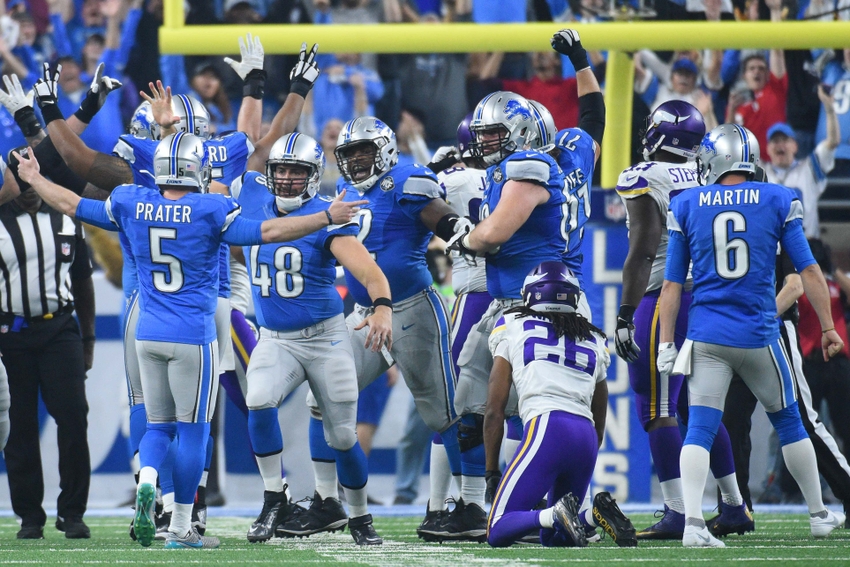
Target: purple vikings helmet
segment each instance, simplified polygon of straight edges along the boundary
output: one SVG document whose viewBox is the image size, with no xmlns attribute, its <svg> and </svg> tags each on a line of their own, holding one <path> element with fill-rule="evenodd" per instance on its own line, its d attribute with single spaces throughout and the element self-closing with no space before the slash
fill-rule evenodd
<svg viewBox="0 0 850 567">
<path fill-rule="evenodd" d="M 473 113 L 471 112 L 465 116 L 458 126 L 457 131 L 457 142 L 461 157 L 465 159 L 471 157 L 471 152 L 470 145 L 472 141 L 472 133 L 470 128 L 470 124 L 473 118 Z"/>
<path fill-rule="evenodd" d="M 533 269 L 525 278 L 521 293 L 525 306 L 535 312 L 542 312 L 575 313 L 581 293 L 578 281 L 570 269 L 561 262 L 557 261 L 545 261 Z"/>
<path fill-rule="evenodd" d="M 642 139 L 644 160 L 649 160 L 652 155 L 660 149 L 689 159 L 693 159 L 706 132 L 703 116 L 694 106 L 684 101 L 672 100 L 663 103 L 656 108 L 647 118 L 646 130 Z"/>
</svg>

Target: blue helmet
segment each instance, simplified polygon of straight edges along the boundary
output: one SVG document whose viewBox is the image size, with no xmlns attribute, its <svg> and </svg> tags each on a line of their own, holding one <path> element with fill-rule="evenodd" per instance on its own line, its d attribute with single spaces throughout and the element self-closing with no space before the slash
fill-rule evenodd
<svg viewBox="0 0 850 567">
<path fill-rule="evenodd" d="M 137 107 L 132 116 L 129 128 L 129 133 L 136 137 L 154 140 L 158 140 L 160 135 L 159 126 L 155 120 L 152 112 L 151 105 L 148 101 L 144 101 Z"/>
<path fill-rule="evenodd" d="M 525 278 L 521 292 L 522 298 L 526 307 L 536 312 L 576 313 L 581 293 L 578 280 L 569 268 L 560 261 L 545 261 L 534 268 Z"/>
</svg>

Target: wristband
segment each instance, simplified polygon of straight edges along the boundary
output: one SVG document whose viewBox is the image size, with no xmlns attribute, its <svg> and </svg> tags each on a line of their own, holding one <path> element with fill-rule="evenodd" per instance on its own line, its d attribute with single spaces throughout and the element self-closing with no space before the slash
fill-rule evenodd
<svg viewBox="0 0 850 567">
<path fill-rule="evenodd" d="M 372 303 L 373 309 L 380 306 L 384 306 L 392 309 L 392 301 L 388 298 L 384 297 L 380 297 L 373 300 Z"/>
<path fill-rule="evenodd" d="M 264 97 L 264 88 L 267 75 L 266 71 L 261 69 L 254 69 L 249 72 L 244 81 L 243 88 L 243 97 L 251 97 L 260 100 Z"/>
<path fill-rule="evenodd" d="M 64 116 L 56 103 L 48 104 L 41 108 L 41 110 L 45 125 L 46 126 L 51 122 L 55 120 L 63 120 Z"/>
<path fill-rule="evenodd" d="M 41 129 L 41 125 L 34 111 L 33 107 L 27 106 L 15 111 L 14 118 L 25 138 L 33 137 L 38 134 Z"/>
<path fill-rule="evenodd" d="M 93 335 L 90 335 L 82 337 L 82 342 L 92 342 L 96 341 L 96 337 Z"/>
<path fill-rule="evenodd" d="M 579 52 L 570 54 L 569 58 L 576 72 L 576 73 L 582 70 L 590 67 L 590 63 L 589 63 L 586 50 L 582 49 Z"/>
<path fill-rule="evenodd" d="M 835 330 L 835 328 L 833 326 L 832 328 L 828 329 L 822 331 L 822 334 L 826 334 L 827 333 Z"/>
<path fill-rule="evenodd" d="M 327 208 L 324 212 L 328 220 L 329 224 L 329 226 L 334 224 L 332 216 Z"/>
<path fill-rule="evenodd" d="M 313 84 L 308 81 L 295 79 L 297 80 L 293 80 L 290 86 L 290 93 L 298 94 L 299 95 L 306 99 L 306 98 L 313 86 Z"/>
<path fill-rule="evenodd" d="M 636 308 L 630 305 L 624 304 L 620 306 L 618 314 L 618 318 L 623 320 L 630 325 L 633 321 L 633 318 Z"/>
</svg>

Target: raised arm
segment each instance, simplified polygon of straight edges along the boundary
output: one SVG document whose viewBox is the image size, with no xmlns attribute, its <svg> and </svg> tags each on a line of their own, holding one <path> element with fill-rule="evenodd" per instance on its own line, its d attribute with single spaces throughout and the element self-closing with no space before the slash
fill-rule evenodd
<svg viewBox="0 0 850 567">
<path fill-rule="evenodd" d="M 823 106 L 824 110 L 826 126 L 826 142 L 830 150 L 834 150 L 841 144 L 841 137 L 840 126 L 835 109 L 835 103 L 834 98 L 831 93 L 827 94 L 822 85 L 818 85 L 818 96 Z"/>
<path fill-rule="evenodd" d="M 786 68 L 784 50 L 780 49 L 771 49 L 769 60 L 770 71 L 772 75 L 779 79 L 783 78 L 786 73 Z M 770 18 L 771 22 L 782 22 L 782 0 L 764 0 L 770 11 Z"/>
<path fill-rule="evenodd" d="M 262 102 L 266 77 L 266 73 L 263 69 L 264 59 L 264 50 L 259 38 L 248 33 L 245 39 L 238 38 L 240 53 L 240 62 L 225 56 L 224 61 L 238 74 L 243 81 L 243 98 L 237 120 L 237 130 L 245 133 L 254 145 L 259 141 L 262 124 Z"/>
</svg>

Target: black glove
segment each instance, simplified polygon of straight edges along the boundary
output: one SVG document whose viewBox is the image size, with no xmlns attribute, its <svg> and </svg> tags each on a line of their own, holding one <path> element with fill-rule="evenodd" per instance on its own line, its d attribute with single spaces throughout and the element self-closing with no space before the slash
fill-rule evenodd
<svg viewBox="0 0 850 567">
<path fill-rule="evenodd" d="M 586 68 L 590 67 L 586 52 L 581 43 L 578 31 L 571 29 L 565 29 L 556 33 L 550 41 L 553 49 L 569 58 L 574 67 L 576 72 L 580 71 Z"/>
<path fill-rule="evenodd" d="M 51 71 L 49 63 L 45 62 L 43 65 L 43 78 L 38 80 L 34 86 L 35 98 L 44 118 L 45 126 L 54 120 L 62 119 L 64 118 L 58 106 L 57 98 L 58 86 L 58 82 L 62 67 L 61 65 L 57 65 L 55 71 Z"/>
<path fill-rule="evenodd" d="M 502 472 L 497 470 L 495 471 L 486 471 L 485 474 L 486 487 L 485 494 L 485 503 L 492 504 L 495 498 L 502 476 Z"/>
<path fill-rule="evenodd" d="M 638 358 L 640 351 L 634 340 L 635 327 L 633 323 L 633 316 L 636 309 L 629 305 L 621 305 L 618 316 L 615 334 L 615 345 L 618 356 L 627 362 L 635 362 Z"/>
<path fill-rule="evenodd" d="M 297 94 L 305 98 L 313 86 L 320 73 L 320 70 L 314 60 L 318 49 L 318 44 L 314 44 L 308 55 L 306 48 L 306 43 L 302 43 L 299 60 L 293 68 L 290 74 L 290 92 Z"/>
<path fill-rule="evenodd" d="M 91 85 L 75 114 L 78 119 L 85 124 L 89 124 L 97 112 L 102 108 L 109 93 L 121 87 L 122 83 L 115 79 L 103 75 L 105 65 L 101 62 L 96 69 Z"/>
</svg>

